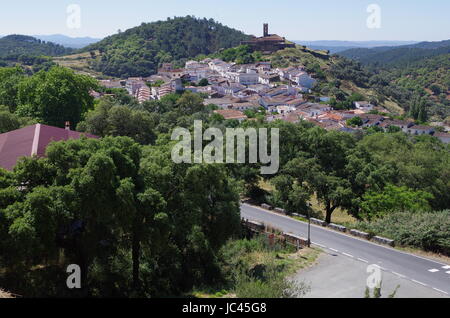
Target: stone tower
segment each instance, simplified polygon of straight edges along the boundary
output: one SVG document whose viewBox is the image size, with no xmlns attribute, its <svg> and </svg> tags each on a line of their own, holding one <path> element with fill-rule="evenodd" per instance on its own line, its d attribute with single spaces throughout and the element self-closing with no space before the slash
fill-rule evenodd
<svg viewBox="0 0 450 318">
<path fill-rule="evenodd" d="M 268 23 L 264 23 L 263 28 L 263 36 L 265 37 L 269 36 L 269 25 Z"/>
</svg>

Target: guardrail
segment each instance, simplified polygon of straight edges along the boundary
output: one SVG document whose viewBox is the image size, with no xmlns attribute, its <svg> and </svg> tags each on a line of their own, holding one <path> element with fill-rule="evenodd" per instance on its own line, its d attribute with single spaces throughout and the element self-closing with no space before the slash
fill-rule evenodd
<svg viewBox="0 0 450 318">
<path fill-rule="evenodd" d="M 324 221 L 319 219 L 314 218 L 310 218 L 311 222 L 311 223 L 325 227 L 328 224 Z"/>
<path fill-rule="evenodd" d="M 351 235 L 366 239 L 370 239 L 370 235 L 368 233 L 360 231 L 355 229 L 351 229 L 350 232 Z"/>
<path fill-rule="evenodd" d="M 275 228 L 267 226 L 265 224 L 251 220 L 246 219 L 242 217 L 242 224 L 246 227 L 251 231 L 260 234 L 264 234 L 268 236 L 272 240 L 277 238 L 284 243 L 292 245 L 298 249 L 308 246 L 308 239 L 295 235 L 291 233 L 287 233 Z M 275 232 L 279 232 L 282 234 L 275 235 L 274 231 Z"/>
<path fill-rule="evenodd" d="M 327 225 L 329 226 L 328 227 L 335 230 L 342 232 L 346 232 L 347 230 L 348 229 L 344 226 L 331 223 Z"/>
<path fill-rule="evenodd" d="M 362 238 L 367 240 L 371 240 L 376 243 L 393 247 L 396 245 L 394 240 L 378 236 L 375 236 L 371 238 L 370 234 L 365 232 L 354 229 L 349 229 L 349 233 L 354 236 Z M 321 226 L 329 228 L 343 233 L 347 232 L 347 228 L 344 226 L 332 223 L 328 224 L 324 221 L 316 218 L 310 218 L 311 223 Z M 261 207 L 268 210 L 272 210 L 277 213 L 281 214 L 286 215 L 288 214 L 286 210 L 281 208 L 274 208 L 267 204 L 261 204 Z M 291 213 L 292 216 L 299 217 L 306 219 L 309 217 L 298 213 Z M 305 245 L 304 242 L 301 244 Z M 282 234 L 285 235 L 285 233 Z"/>
<path fill-rule="evenodd" d="M 393 247 L 395 245 L 395 241 L 393 240 L 378 236 L 375 236 L 371 239 L 375 242 L 381 244 L 387 245 Z"/>
<path fill-rule="evenodd" d="M 285 215 L 287 214 L 285 209 L 279 208 L 275 208 L 274 211 L 281 214 Z"/>
</svg>

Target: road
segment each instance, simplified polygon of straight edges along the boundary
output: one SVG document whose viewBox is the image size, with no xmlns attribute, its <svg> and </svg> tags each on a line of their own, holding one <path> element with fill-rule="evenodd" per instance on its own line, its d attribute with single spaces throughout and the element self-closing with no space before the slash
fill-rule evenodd
<svg viewBox="0 0 450 318">
<path fill-rule="evenodd" d="M 430 288 L 446 296 L 450 295 L 450 265 L 446 264 L 380 245 L 361 239 L 357 238 L 319 226 L 311 225 L 311 240 L 313 244 L 317 246 L 366 264 L 376 264 L 384 271 L 409 280 L 415 284 Z M 308 224 L 283 215 L 278 214 L 256 207 L 244 203 L 241 207 L 241 216 L 246 219 L 262 222 L 286 232 L 305 237 L 307 237 L 307 232 Z"/>
</svg>

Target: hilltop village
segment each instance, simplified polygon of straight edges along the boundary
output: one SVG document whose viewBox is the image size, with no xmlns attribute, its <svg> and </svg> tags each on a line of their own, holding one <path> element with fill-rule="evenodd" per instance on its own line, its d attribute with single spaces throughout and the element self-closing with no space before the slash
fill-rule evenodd
<svg viewBox="0 0 450 318">
<path fill-rule="evenodd" d="M 241 65 L 230 63 L 217 59 L 205 59 L 201 61 L 188 61 L 183 69 L 176 69 L 170 64 L 164 64 L 159 70 L 157 75 L 153 75 L 147 78 L 132 78 L 122 81 L 102 80 L 101 84 L 108 88 L 124 88 L 141 103 L 151 100 L 158 100 L 171 93 L 189 91 L 202 94 L 205 106 L 212 104 L 219 108 L 215 111 L 228 120 L 237 120 L 241 121 L 249 119 L 248 113 L 263 113 L 267 122 L 281 120 L 296 123 L 304 119 L 326 129 L 352 132 L 368 127 L 379 127 L 386 131 L 390 129 L 397 129 L 414 135 L 431 134 L 446 143 L 450 143 L 450 134 L 436 131 L 434 127 L 430 126 L 415 125 L 413 121 L 401 120 L 392 120 L 387 116 L 388 112 L 385 108 L 373 105 L 366 101 L 355 101 L 353 110 L 335 110 L 328 103 L 330 98 L 326 96 L 322 97 L 316 102 L 310 102 L 304 95 L 309 93 L 317 81 L 302 66 L 285 68 L 272 68 L 270 61 Z"/>
<path fill-rule="evenodd" d="M 123 88 L 141 103 L 152 100 L 159 100 L 168 94 L 185 91 L 202 94 L 205 106 L 214 105 L 218 108 L 215 112 L 221 115 L 227 120 L 252 120 L 255 114 L 262 114 L 267 122 L 281 120 L 295 123 L 306 120 L 325 129 L 352 132 L 371 127 L 378 127 L 385 131 L 394 130 L 416 135 L 428 134 L 433 135 L 446 143 L 450 143 L 450 134 L 437 131 L 435 127 L 419 125 L 407 120 L 394 120 L 387 109 L 363 100 L 354 102 L 352 110 L 335 110 L 329 103 L 331 98 L 327 96 L 312 99 L 307 96 L 319 80 L 314 78 L 314 74 L 309 74 L 303 65 L 292 66 L 287 68 L 274 68 L 269 61 L 246 64 L 229 63 L 219 59 L 207 58 L 199 61 L 191 60 L 186 62 L 184 68 L 176 68 L 170 63 L 164 63 L 159 69 L 157 74 L 147 77 L 134 77 L 123 80 L 103 80 L 99 83 L 106 88 Z M 264 24 L 263 35 L 241 43 L 266 54 L 270 54 L 284 48 L 295 47 L 295 44 L 289 42 L 279 35 L 269 34 L 268 25 Z M 100 93 L 92 92 L 97 97 L 101 97 Z"/>
</svg>

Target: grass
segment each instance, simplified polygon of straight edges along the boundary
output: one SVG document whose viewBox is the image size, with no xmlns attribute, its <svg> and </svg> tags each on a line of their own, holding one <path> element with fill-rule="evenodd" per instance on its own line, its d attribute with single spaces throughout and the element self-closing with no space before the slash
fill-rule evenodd
<svg viewBox="0 0 450 318">
<path fill-rule="evenodd" d="M 333 212 L 332 217 L 332 221 L 333 223 L 349 225 L 355 224 L 358 221 L 354 217 L 348 214 L 345 210 L 338 208 Z M 317 200 L 316 196 L 311 196 L 309 203 L 311 204 L 316 216 L 322 219 L 325 219 L 325 207 Z M 274 187 L 267 181 L 261 179 L 258 185 L 260 188 L 268 192 L 274 191 Z"/>
<path fill-rule="evenodd" d="M 91 76 L 98 78 L 109 78 L 99 72 L 94 71 L 90 66 L 89 62 L 93 60 L 89 51 L 84 53 L 80 53 L 58 57 L 54 57 L 53 60 L 58 65 L 72 69 L 80 74 Z M 100 54 L 99 50 L 94 51 L 97 58 Z"/>
<path fill-rule="evenodd" d="M 338 208 L 333 212 L 332 217 L 332 222 L 338 224 L 342 224 L 351 225 L 357 223 L 357 219 L 350 215 L 344 210 L 340 208 Z M 315 213 L 319 215 L 319 218 L 324 219 L 326 215 L 325 208 L 317 199 L 316 196 L 312 196 L 309 202 L 310 202 Z"/>
<path fill-rule="evenodd" d="M 277 272 L 285 279 L 293 275 L 300 270 L 311 266 L 315 263 L 321 251 L 319 248 L 306 248 L 296 251 L 292 246 L 282 247 L 278 244 L 273 247 L 262 247 L 259 244 L 257 248 L 241 248 L 239 253 L 233 255 L 231 264 L 227 263 L 224 268 L 227 272 L 235 272 L 237 268 L 233 267 L 244 264 L 247 271 L 254 271 L 263 268 L 276 268 Z M 237 293 L 242 292 L 237 285 L 223 288 L 223 286 L 200 288 L 195 289 L 187 296 L 198 298 L 235 298 Z M 245 240 L 240 241 L 230 242 L 233 245 L 227 245 L 230 249 L 235 250 L 237 244 L 242 246 Z M 261 236 L 255 240 L 262 240 Z M 255 245 L 249 242 L 243 245 L 251 244 Z"/>
</svg>

